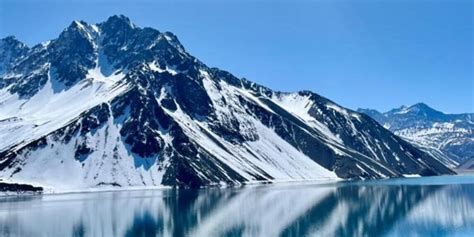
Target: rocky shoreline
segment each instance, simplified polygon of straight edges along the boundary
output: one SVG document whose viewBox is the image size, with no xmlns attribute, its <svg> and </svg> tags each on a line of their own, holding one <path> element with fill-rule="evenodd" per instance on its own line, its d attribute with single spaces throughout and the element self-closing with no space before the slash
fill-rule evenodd
<svg viewBox="0 0 474 237">
<path fill-rule="evenodd" d="M 17 194 L 36 193 L 41 193 L 43 192 L 43 188 L 42 187 L 38 187 L 26 184 L 10 183 L 6 183 L 0 182 L 0 193 L 10 193 Z"/>
</svg>

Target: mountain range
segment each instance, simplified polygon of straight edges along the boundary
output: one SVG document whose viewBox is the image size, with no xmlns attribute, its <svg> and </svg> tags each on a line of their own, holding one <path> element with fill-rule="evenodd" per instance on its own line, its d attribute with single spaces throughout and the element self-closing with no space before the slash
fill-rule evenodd
<svg viewBox="0 0 474 237">
<path fill-rule="evenodd" d="M 447 164 L 451 166 L 456 166 L 474 157 L 474 113 L 454 114 L 446 114 L 436 110 L 423 103 L 419 103 L 408 107 L 404 106 L 383 113 L 370 109 L 359 109 L 358 112 L 364 113 L 372 117 L 385 127 L 393 132 L 397 135 L 416 145 L 423 150 L 437 156 Z"/>
<path fill-rule="evenodd" d="M 441 161 L 394 134 L 366 115 L 343 107 L 330 100 L 310 91 L 279 92 L 242 78 L 237 78 L 227 71 L 209 67 L 187 52 L 174 34 L 134 25 L 126 16 L 116 15 L 99 24 L 89 24 L 83 21 L 74 21 L 55 39 L 30 48 L 13 37 L 2 38 L 0 47 L 0 181 L 37 185 L 49 190 L 73 190 L 100 187 L 160 186 L 195 187 L 214 185 L 237 185 L 261 182 L 276 182 L 310 180 L 372 179 L 418 175 L 438 175 L 455 173 Z"/>
</svg>

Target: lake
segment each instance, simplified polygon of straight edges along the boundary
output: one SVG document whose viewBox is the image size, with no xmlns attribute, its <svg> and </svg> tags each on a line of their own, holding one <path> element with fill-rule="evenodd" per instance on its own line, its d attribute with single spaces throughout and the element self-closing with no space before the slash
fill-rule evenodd
<svg viewBox="0 0 474 237">
<path fill-rule="evenodd" d="M 7 197 L 0 197 L 0 236 L 7 236 L 205 236 L 403 236 L 474 236 L 474 176 L 444 176 L 437 177 L 383 180 L 384 181 L 350 182 L 331 184 L 294 183 L 288 184 L 274 184 L 236 188 L 213 188 L 197 190 L 156 190 L 124 191 Z"/>
</svg>

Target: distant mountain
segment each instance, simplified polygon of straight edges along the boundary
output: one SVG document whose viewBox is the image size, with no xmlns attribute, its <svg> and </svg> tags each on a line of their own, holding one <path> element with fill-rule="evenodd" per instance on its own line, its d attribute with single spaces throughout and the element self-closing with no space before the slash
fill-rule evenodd
<svg viewBox="0 0 474 237">
<path fill-rule="evenodd" d="M 474 158 L 471 158 L 467 160 L 462 163 L 458 166 L 458 169 L 469 170 L 474 170 Z"/>
<path fill-rule="evenodd" d="M 105 22 L 97 24 L 75 21 L 61 33 L 57 39 L 28 48 L 12 38 L 3 39 L 0 50 L 3 71 L 0 78 L 0 178 L 6 182 L 26 183 L 58 190 L 65 190 L 107 186 L 153 186 L 158 185 L 188 187 L 274 181 L 355 179 L 368 179 L 409 175 L 432 175 L 454 173 L 435 158 L 396 136 L 369 117 L 342 107 L 329 100 L 309 91 L 289 93 L 275 91 L 244 79 L 240 79 L 225 71 L 209 67 L 188 53 L 173 33 L 138 27 L 123 16 L 112 16 Z"/>
<path fill-rule="evenodd" d="M 403 106 L 384 113 L 369 109 L 359 109 L 358 112 L 364 113 L 370 116 L 376 120 L 386 128 L 423 149 L 432 153 L 436 156 L 440 157 L 444 156 L 454 161 L 451 165 L 455 165 L 474 157 L 474 113 L 456 114 L 446 114 L 431 108 L 427 104 L 419 103 L 409 107 Z M 450 163 L 446 159 L 444 163 Z"/>
</svg>

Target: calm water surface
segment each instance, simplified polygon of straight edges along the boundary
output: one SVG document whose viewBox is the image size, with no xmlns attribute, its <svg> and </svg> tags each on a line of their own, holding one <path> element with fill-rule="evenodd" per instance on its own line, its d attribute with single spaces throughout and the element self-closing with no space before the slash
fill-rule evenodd
<svg viewBox="0 0 474 237">
<path fill-rule="evenodd" d="M 309 184 L 286 184 L 239 188 L 192 190 L 157 190 L 108 192 L 0 198 L 0 236 L 204 236 L 382 236 L 474 236 L 474 176 L 454 176 L 450 177 L 415 178 L 411 179 L 325 185 Z"/>
</svg>

